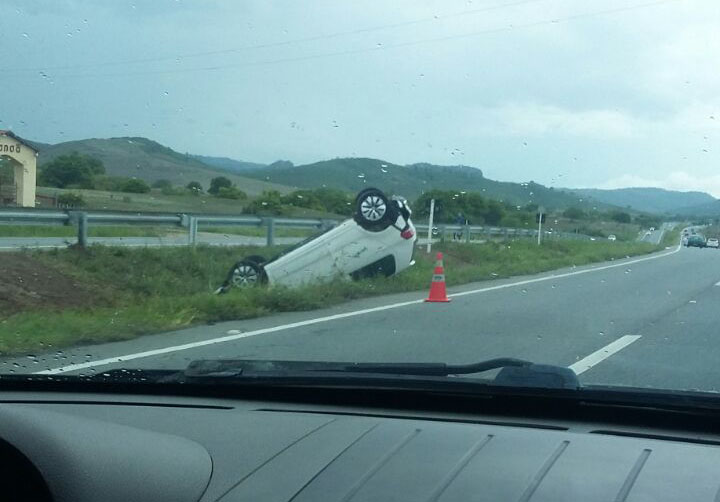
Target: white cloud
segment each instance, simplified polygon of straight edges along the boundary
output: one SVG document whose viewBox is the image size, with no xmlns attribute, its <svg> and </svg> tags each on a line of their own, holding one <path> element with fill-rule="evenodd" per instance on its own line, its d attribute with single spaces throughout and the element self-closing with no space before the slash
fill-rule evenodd
<svg viewBox="0 0 720 502">
<path fill-rule="evenodd" d="M 656 187 L 670 190 L 689 191 L 699 191 L 709 193 L 715 197 L 720 199 L 720 175 L 699 176 L 693 175 L 683 171 L 673 171 L 667 177 L 654 179 L 640 176 L 626 174 L 603 183 L 597 188 L 613 189 L 617 188 L 638 187 Z"/>
<path fill-rule="evenodd" d="M 642 128 L 642 124 L 630 115 L 622 111 L 605 109 L 575 110 L 552 105 L 532 103 L 510 103 L 489 110 L 489 123 L 486 131 L 523 136 L 557 135 L 608 139 L 629 138 L 638 136 Z"/>
</svg>

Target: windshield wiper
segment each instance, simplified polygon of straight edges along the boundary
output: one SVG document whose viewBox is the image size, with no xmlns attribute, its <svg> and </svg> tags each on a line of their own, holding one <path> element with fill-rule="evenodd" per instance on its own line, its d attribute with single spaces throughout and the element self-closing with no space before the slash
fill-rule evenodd
<svg viewBox="0 0 720 502">
<path fill-rule="evenodd" d="M 477 374 L 491 370 L 500 369 L 497 375 L 489 382 L 495 385 L 505 385 L 523 387 L 569 388 L 576 389 L 580 387 L 576 374 L 569 368 L 558 366 L 535 364 L 530 361 L 512 358 L 496 358 L 475 363 L 458 365 L 439 363 L 364 363 L 342 362 L 253 360 L 197 360 L 190 363 L 185 371 L 178 376 L 187 381 L 196 381 L 214 379 L 258 379 L 271 378 L 276 379 L 306 377 L 352 377 L 372 376 L 393 378 L 416 377 L 435 378 Z"/>
</svg>

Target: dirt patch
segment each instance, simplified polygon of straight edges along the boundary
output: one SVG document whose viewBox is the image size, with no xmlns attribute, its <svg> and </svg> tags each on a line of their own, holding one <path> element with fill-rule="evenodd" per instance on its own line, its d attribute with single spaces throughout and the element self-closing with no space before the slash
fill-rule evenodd
<svg viewBox="0 0 720 502">
<path fill-rule="evenodd" d="M 22 311 L 40 308 L 56 310 L 75 307 L 85 307 L 100 304 L 101 300 L 97 293 L 97 289 L 81 283 L 76 279 L 48 267 L 30 256 L 7 253 L 0 253 L 0 318 Z"/>
</svg>

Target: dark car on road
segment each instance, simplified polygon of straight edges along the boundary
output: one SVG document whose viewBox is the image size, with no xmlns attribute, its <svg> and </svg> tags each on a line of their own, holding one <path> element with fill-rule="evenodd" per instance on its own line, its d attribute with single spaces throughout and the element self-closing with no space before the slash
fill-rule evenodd
<svg viewBox="0 0 720 502">
<path fill-rule="evenodd" d="M 701 248 L 706 247 L 706 242 L 704 238 L 702 236 L 698 235 L 692 235 L 692 236 L 688 238 L 686 246 L 689 247 L 697 247 Z"/>
</svg>

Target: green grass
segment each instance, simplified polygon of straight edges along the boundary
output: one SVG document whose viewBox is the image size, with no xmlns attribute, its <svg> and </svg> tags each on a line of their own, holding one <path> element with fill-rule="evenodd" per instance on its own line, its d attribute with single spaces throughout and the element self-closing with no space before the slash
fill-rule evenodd
<svg viewBox="0 0 720 502">
<path fill-rule="evenodd" d="M 259 237 L 265 237 L 267 232 L 265 227 L 230 226 L 201 226 L 197 230 L 201 232 L 236 235 Z M 307 237 L 320 231 L 304 228 L 282 228 L 278 227 L 274 229 L 274 237 Z"/>
<path fill-rule="evenodd" d="M 77 237 L 77 228 L 72 226 L 32 225 L 0 225 L 0 237 Z M 166 228 L 139 226 L 97 226 L 89 226 L 88 233 L 90 237 L 156 237 L 166 235 L 174 229 Z"/>
<path fill-rule="evenodd" d="M 254 248 L 199 247 L 126 249 L 94 246 L 86 250 L 71 249 L 31 253 L 36 259 L 94 288 L 103 287 L 103 305 L 62 311 L 32 310 L 14 313 L 0 320 L 0 353 L 23 353 L 80 344 L 121 340 L 202 323 L 252 318 L 277 312 L 311 310 L 358 298 L 401 292 L 426 290 L 431 279 L 434 256 L 418 251 L 416 265 L 396 276 L 355 282 L 339 280 L 326 284 L 293 289 L 278 287 L 233 290 L 228 295 L 216 296 L 211 293 L 222 281 L 230 265 L 239 257 L 250 254 L 272 255 L 280 249 Z M 575 265 L 580 265 L 651 252 L 660 248 L 646 243 L 563 241 L 546 242 L 540 248 L 531 242 L 517 240 L 506 244 L 492 243 L 467 245 L 450 243 L 435 246 L 435 251 L 444 251 L 447 282 L 450 286 L 476 281 L 535 273 Z"/>
<path fill-rule="evenodd" d="M 194 195 L 190 193 L 184 193 L 177 195 L 166 195 L 155 189 L 149 193 L 137 194 L 96 190 L 74 189 L 68 190 L 45 187 L 38 187 L 38 194 L 50 196 L 69 192 L 81 195 L 86 204 L 82 209 L 90 211 L 97 210 L 184 213 L 221 214 L 240 215 L 248 201 L 244 201 L 221 198 L 206 194 Z M 339 216 L 324 212 L 305 208 L 298 208 L 287 206 L 283 217 L 334 218 Z"/>
</svg>

